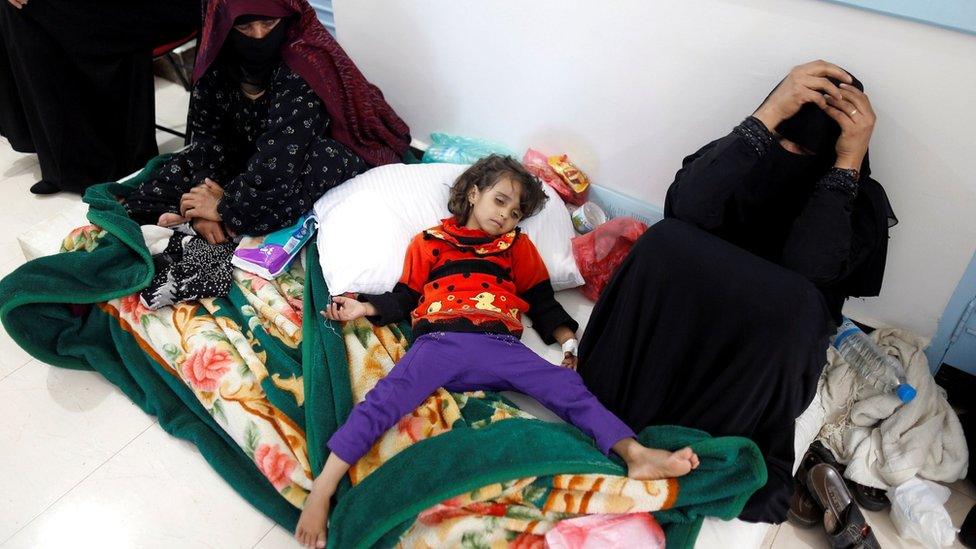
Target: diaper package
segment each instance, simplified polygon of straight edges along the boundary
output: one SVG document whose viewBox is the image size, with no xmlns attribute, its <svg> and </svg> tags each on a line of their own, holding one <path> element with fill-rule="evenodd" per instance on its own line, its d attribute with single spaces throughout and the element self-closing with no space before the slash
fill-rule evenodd
<svg viewBox="0 0 976 549">
<path fill-rule="evenodd" d="M 317 222 L 313 214 L 309 212 L 301 217 L 294 225 L 268 234 L 263 237 L 244 237 L 233 254 L 232 264 L 237 267 L 266 279 L 273 279 L 285 271 L 314 233 L 317 227 Z"/>
</svg>

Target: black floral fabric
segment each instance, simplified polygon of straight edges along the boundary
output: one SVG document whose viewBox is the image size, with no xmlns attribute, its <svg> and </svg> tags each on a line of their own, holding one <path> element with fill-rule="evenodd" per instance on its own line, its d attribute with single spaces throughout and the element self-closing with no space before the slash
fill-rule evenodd
<svg viewBox="0 0 976 549">
<path fill-rule="evenodd" d="M 232 283 L 232 269 L 231 258 L 235 249 L 235 244 L 230 242 L 213 246 L 201 238 L 177 231 L 170 238 L 166 248 L 162 253 L 153 256 L 155 274 L 149 285 L 139 292 L 144 305 L 153 310 L 183 302 L 213 297 L 223 297 L 229 293 Z"/>
<path fill-rule="evenodd" d="M 291 225 L 327 191 L 366 169 L 366 163 L 346 146 L 329 137 L 329 118 L 321 100 L 301 77 L 282 64 L 275 72 L 267 92 L 255 100 L 249 99 L 218 65 L 213 68 L 195 85 L 191 99 L 188 127 L 192 142 L 159 168 L 154 177 L 144 183 L 126 199 L 126 207 L 131 217 L 144 224 L 155 223 L 163 212 L 179 212 L 179 202 L 182 195 L 209 177 L 223 187 L 224 195 L 217 208 L 226 227 L 239 234 L 260 235 Z"/>
</svg>

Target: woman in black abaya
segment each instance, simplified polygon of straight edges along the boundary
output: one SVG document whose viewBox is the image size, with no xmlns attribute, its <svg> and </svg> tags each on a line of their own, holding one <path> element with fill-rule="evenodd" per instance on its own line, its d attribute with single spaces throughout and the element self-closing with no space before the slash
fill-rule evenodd
<svg viewBox="0 0 976 549">
<path fill-rule="evenodd" d="M 819 61 L 795 67 L 757 111 L 728 135 L 709 144 L 685 159 L 666 197 L 665 220 L 651 227 L 637 242 L 596 305 L 580 345 L 580 374 L 600 400 L 636 430 L 652 424 L 674 424 L 702 429 L 713 434 L 751 437 L 765 454 L 769 482 L 752 497 L 740 517 L 749 521 L 783 522 L 792 490 L 794 420 L 811 402 L 825 360 L 828 337 L 840 321 L 842 304 L 848 296 L 873 296 L 879 294 L 885 263 L 889 225 L 895 221 L 882 186 L 869 177 L 867 150 L 875 116 L 859 82 L 837 66 Z"/>
<path fill-rule="evenodd" d="M 37 153 L 42 179 L 30 189 L 36 194 L 50 194 L 63 190 L 83 193 L 88 185 L 117 179 L 140 168 L 156 153 L 152 48 L 190 34 L 200 21 L 200 0 L 139 0 L 109 3 L 86 0 L 4 0 L 0 2 L 0 134 L 7 138 L 15 151 Z"/>
</svg>

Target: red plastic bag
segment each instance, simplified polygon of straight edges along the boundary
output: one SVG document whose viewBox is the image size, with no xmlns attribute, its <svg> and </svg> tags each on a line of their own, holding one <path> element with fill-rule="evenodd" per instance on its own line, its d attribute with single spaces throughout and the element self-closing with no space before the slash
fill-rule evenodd
<svg viewBox="0 0 976 549">
<path fill-rule="evenodd" d="M 586 202 L 589 188 L 589 181 L 586 175 L 568 160 L 567 155 L 547 156 L 539 151 L 529 148 L 523 158 L 522 163 L 529 172 L 554 189 L 566 203 L 579 206 Z"/>
<path fill-rule="evenodd" d="M 572 239 L 574 257 L 584 279 L 585 283 L 581 290 L 586 297 L 594 301 L 598 298 L 618 267 L 627 255 L 635 242 L 647 229 L 647 225 L 630 217 L 617 217 L 597 227 L 587 234 Z"/>
<path fill-rule="evenodd" d="M 653 549 L 665 549 L 665 535 L 662 528 L 649 513 L 632 513 L 630 514 L 603 514 L 589 515 L 561 521 L 546 534 L 547 549 L 628 549 L 632 548 Z"/>
</svg>

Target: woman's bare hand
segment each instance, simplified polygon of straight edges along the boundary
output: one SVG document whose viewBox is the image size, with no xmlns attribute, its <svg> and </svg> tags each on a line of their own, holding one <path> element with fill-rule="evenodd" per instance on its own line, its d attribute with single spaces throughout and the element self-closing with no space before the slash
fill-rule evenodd
<svg viewBox="0 0 976 549">
<path fill-rule="evenodd" d="M 18 9 L 22 9 L 27 3 L 27 0 L 8 0 L 9 3 L 14 7 Z"/>
<path fill-rule="evenodd" d="M 191 189 L 188 193 L 183 194 L 180 204 L 180 209 L 181 215 L 191 218 L 201 218 L 216 221 L 221 221 L 221 217 L 217 210 L 217 207 L 220 199 L 213 194 L 204 184 Z"/>
<path fill-rule="evenodd" d="M 568 368 L 575 371 L 577 367 L 577 357 L 572 353 L 566 352 L 564 358 L 561 363 L 561 366 Z"/>
<path fill-rule="evenodd" d="M 223 197 L 224 191 L 222 187 L 218 183 L 214 181 L 209 178 L 205 178 L 204 182 L 201 185 L 212 194 L 219 199 Z"/>
<path fill-rule="evenodd" d="M 796 114 L 805 103 L 814 103 L 824 109 L 827 105 L 825 95 L 840 101 L 843 97 L 841 89 L 832 82 L 830 78 L 846 83 L 853 83 L 852 76 L 838 66 L 822 60 L 795 66 L 754 114 L 770 131 L 774 131 L 780 123 Z"/>
<path fill-rule="evenodd" d="M 215 245 L 227 242 L 228 238 L 220 222 L 201 218 L 192 219 L 191 225 L 194 230 L 209 243 Z"/>
<path fill-rule="evenodd" d="M 867 95 L 853 86 L 841 84 L 842 99 L 838 100 L 831 98 L 823 110 L 841 126 L 841 134 L 837 141 L 836 146 L 837 159 L 835 163 L 836 167 L 860 170 L 863 159 L 866 154 L 875 123 L 876 117 Z"/>
</svg>

